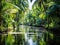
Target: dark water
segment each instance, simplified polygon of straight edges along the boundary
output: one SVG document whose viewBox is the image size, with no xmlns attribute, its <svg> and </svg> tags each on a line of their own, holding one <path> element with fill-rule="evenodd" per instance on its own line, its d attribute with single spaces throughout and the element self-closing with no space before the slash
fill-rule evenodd
<svg viewBox="0 0 60 45">
<path fill-rule="evenodd" d="M 19 32 L 14 32 L 6 34 L 7 35 L 2 34 L 1 36 L 2 40 L 1 41 L 1 45 L 40 45 L 40 41 L 43 40 L 44 40 L 44 36 L 43 36 L 45 32 L 45 29 L 41 27 L 34 27 L 30 26 L 20 25 L 19 30 Z"/>
</svg>

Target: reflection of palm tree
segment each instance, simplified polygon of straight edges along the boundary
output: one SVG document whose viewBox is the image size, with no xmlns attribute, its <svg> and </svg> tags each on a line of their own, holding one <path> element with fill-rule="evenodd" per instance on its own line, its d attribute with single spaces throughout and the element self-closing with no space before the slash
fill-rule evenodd
<svg viewBox="0 0 60 45">
<path fill-rule="evenodd" d="M 37 43 L 33 41 L 32 37 L 30 37 L 28 41 L 29 45 L 37 45 Z"/>
<path fill-rule="evenodd" d="M 29 45 L 33 45 L 33 40 L 30 36 L 30 40 L 29 38 L 28 41 Z"/>
</svg>

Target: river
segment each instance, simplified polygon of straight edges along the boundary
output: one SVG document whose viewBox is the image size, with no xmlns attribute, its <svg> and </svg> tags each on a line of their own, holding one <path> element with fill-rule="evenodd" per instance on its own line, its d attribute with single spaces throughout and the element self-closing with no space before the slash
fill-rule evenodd
<svg viewBox="0 0 60 45">
<path fill-rule="evenodd" d="M 40 40 L 42 39 L 42 41 L 44 36 L 42 35 L 45 33 L 45 29 L 41 27 L 36 27 L 23 25 L 20 25 L 19 30 L 19 32 L 11 32 L 6 35 L 3 35 L 4 39 L 4 43 L 5 41 L 4 45 L 39 45 Z"/>
</svg>

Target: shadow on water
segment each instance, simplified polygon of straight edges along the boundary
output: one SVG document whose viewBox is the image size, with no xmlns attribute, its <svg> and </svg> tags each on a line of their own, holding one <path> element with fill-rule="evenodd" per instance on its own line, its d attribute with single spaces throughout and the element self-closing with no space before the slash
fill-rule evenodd
<svg viewBox="0 0 60 45">
<path fill-rule="evenodd" d="M 12 32 L 10 35 L 10 33 L 6 34 L 1 34 L 1 39 L 2 37 L 1 41 L 1 45 L 45 45 L 40 43 L 43 43 L 41 42 L 46 43 L 44 41 L 44 37 L 45 29 L 41 27 L 36 27 L 28 26 L 20 25 L 19 30 L 19 32 L 14 32 L 16 33 Z"/>
</svg>

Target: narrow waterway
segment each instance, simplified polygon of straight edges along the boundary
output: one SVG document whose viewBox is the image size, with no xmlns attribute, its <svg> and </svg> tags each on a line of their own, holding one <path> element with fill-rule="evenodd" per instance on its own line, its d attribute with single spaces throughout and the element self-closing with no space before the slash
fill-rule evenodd
<svg viewBox="0 0 60 45">
<path fill-rule="evenodd" d="M 45 32 L 45 29 L 41 27 L 36 27 L 30 26 L 20 25 L 19 30 L 19 32 L 13 32 L 9 33 L 6 35 L 2 35 L 4 38 L 4 43 L 5 41 L 4 45 L 39 45 L 39 43 L 41 40 L 45 40 L 43 38 L 45 37 L 43 36 Z"/>
</svg>

